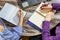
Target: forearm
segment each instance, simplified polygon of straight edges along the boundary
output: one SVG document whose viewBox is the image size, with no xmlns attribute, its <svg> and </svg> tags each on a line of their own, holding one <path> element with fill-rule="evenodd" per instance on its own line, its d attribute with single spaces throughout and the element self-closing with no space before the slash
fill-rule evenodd
<svg viewBox="0 0 60 40">
<path fill-rule="evenodd" d="M 50 36 L 50 27 L 49 29 L 50 25 L 50 22 L 48 21 L 43 21 L 42 26 L 42 35 L 43 37 L 47 37 Z"/>
<path fill-rule="evenodd" d="M 21 26 L 23 25 L 23 18 L 19 18 L 19 22 L 18 25 Z"/>
<path fill-rule="evenodd" d="M 52 9 L 57 10 L 55 11 L 60 11 L 60 3 L 52 3 Z"/>
</svg>

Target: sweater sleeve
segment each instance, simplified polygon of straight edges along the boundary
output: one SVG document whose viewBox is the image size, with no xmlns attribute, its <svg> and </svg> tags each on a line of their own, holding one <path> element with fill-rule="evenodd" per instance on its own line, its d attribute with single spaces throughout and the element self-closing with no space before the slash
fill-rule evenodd
<svg viewBox="0 0 60 40">
<path fill-rule="evenodd" d="M 52 3 L 52 8 L 57 11 L 60 11 L 60 3 Z"/>
<path fill-rule="evenodd" d="M 45 40 L 53 40 L 53 37 L 50 36 L 50 27 L 49 29 L 50 25 L 50 22 L 48 21 L 43 21 L 42 26 L 42 39 Z"/>
<path fill-rule="evenodd" d="M 10 31 L 6 26 L 3 32 L 0 32 L 0 34 L 2 37 L 3 38 L 7 40 L 17 40 L 21 37 L 22 33 L 22 27 L 18 26 L 15 27 L 13 27 Z"/>
<path fill-rule="evenodd" d="M 60 21 L 56 26 L 56 37 L 55 35 L 54 40 L 60 40 Z"/>
</svg>

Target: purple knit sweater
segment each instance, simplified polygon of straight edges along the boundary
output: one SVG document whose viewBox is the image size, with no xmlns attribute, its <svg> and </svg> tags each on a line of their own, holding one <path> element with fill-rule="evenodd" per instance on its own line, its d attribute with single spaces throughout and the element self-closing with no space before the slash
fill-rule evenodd
<svg viewBox="0 0 60 40">
<path fill-rule="evenodd" d="M 57 11 L 60 11 L 60 3 L 52 3 L 52 8 Z"/>
<path fill-rule="evenodd" d="M 60 40 L 60 25 L 57 26 L 56 30 L 55 34 L 56 32 L 56 36 L 51 36 L 50 33 L 50 22 L 48 21 L 43 21 L 42 28 L 42 40 Z"/>
</svg>

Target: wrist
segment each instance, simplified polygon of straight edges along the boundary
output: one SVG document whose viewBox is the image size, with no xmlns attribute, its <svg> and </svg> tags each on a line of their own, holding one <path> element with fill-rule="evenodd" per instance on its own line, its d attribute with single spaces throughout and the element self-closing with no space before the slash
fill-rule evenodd
<svg viewBox="0 0 60 40">
<path fill-rule="evenodd" d="M 19 21 L 18 25 L 21 26 L 23 25 L 23 19 L 19 20 Z"/>
<path fill-rule="evenodd" d="M 51 21 L 51 18 L 45 18 L 45 21 Z"/>
</svg>

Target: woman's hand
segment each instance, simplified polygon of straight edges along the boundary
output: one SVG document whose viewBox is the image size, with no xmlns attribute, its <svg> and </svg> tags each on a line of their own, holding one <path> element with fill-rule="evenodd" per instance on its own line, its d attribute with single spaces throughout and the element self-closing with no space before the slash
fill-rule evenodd
<svg viewBox="0 0 60 40">
<path fill-rule="evenodd" d="M 21 8 L 18 12 L 19 21 L 18 25 L 22 26 L 23 24 L 23 10 Z"/>
<path fill-rule="evenodd" d="M 45 3 L 41 5 L 43 6 L 39 7 L 42 9 L 40 11 L 43 13 L 47 13 L 52 10 L 52 6 L 50 5 L 47 4 L 49 3 Z"/>
<path fill-rule="evenodd" d="M 53 17 L 55 12 L 57 11 L 53 10 L 51 5 L 48 5 L 48 3 L 43 3 L 41 7 L 41 10 L 39 10 L 43 13 L 46 13 L 47 14 L 45 18 L 46 21 L 51 21 L 52 17 Z"/>
<path fill-rule="evenodd" d="M 45 21 L 51 21 L 52 17 L 53 19 L 54 13 L 57 11 L 54 10 L 52 10 L 48 12 L 45 18 Z"/>
</svg>

